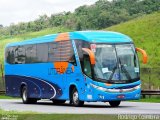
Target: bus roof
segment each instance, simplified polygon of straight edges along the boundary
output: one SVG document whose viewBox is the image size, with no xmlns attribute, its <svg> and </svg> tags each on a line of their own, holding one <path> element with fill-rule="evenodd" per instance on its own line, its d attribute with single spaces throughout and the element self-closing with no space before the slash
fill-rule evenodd
<svg viewBox="0 0 160 120">
<path fill-rule="evenodd" d="M 79 40 L 83 40 L 88 42 L 99 43 L 125 43 L 132 42 L 131 38 L 130 38 L 127 36 L 123 34 L 117 32 L 105 31 L 76 31 L 74 32 L 68 32 L 70 39 Z M 10 46 L 24 45 L 28 44 L 32 44 L 48 42 L 53 42 L 57 37 L 60 33 L 56 34 L 53 34 L 40 37 L 35 38 L 28 40 L 27 40 L 20 42 L 11 43 L 7 45 L 7 47 Z"/>
</svg>

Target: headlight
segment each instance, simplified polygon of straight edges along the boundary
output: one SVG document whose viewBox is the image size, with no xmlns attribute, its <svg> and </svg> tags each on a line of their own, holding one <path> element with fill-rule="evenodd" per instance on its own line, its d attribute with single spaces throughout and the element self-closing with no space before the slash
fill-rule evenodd
<svg viewBox="0 0 160 120">
<path fill-rule="evenodd" d="M 92 84 L 91 85 L 92 87 L 102 91 L 107 91 L 107 88 L 102 87 Z"/>
</svg>

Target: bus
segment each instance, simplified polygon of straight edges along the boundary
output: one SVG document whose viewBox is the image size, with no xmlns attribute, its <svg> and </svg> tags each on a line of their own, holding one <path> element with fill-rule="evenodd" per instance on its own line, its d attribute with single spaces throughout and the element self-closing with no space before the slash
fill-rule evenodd
<svg viewBox="0 0 160 120">
<path fill-rule="evenodd" d="M 6 95 L 16 97 L 21 97 L 24 104 L 31 104 L 35 103 L 39 100 L 43 99 L 47 99 L 51 100 L 55 104 L 60 104 L 64 103 L 68 100 L 74 106 L 82 106 L 86 102 L 109 102 L 110 106 L 115 107 L 120 105 L 121 101 L 132 100 L 136 100 L 140 99 L 141 93 L 140 67 L 137 52 L 141 53 L 143 64 L 147 63 L 147 55 L 145 51 L 140 48 L 136 48 L 131 38 L 123 34 L 117 32 L 105 31 L 73 31 L 75 32 L 70 32 L 54 34 L 48 35 L 19 42 L 7 44 L 5 50 L 5 79 Z"/>
</svg>

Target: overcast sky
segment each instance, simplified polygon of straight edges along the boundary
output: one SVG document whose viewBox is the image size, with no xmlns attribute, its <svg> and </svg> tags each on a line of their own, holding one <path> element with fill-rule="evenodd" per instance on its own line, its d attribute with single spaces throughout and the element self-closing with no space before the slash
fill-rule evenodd
<svg viewBox="0 0 160 120">
<path fill-rule="evenodd" d="M 46 14 L 49 15 L 56 13 L 62 12 L 65 11 L 71 11 L 73 12 L 75 8 L 76 8 L 82 5 L 89 5 L 94 4 L 94 3 L 99 0 L 0 0 L 0 24 L 7 26 L 11 24 L 12 23 L 25 22 L 35 20 L 40 15 Z"/>
</svg>

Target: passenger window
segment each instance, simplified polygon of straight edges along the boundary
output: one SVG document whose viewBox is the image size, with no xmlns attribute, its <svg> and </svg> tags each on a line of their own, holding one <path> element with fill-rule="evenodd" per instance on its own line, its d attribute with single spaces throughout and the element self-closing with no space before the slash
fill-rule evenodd
<svg viewBox="0 0 160 120">
<path fill-rule="evenodd" d="M 71 42 L 70 40 L 65 40 L 67 41 L 62 41 L 51 43 L 49 43 L 49 61 L 52 62 L 58 61 L 69 62 L 75 65 L 76 65 L 76 62 L 74 53 Z"/>
<path fill-rule="evenodd" d="M 37 54 L 36 49 L 36 45 L 27 45 L 26 47 L 25 45 L 26 51 L 26 63 L 35 63 L 37 61 L 36 58 L 36 52 Z"/>
<path fill-rule="evenodd" d="M 25 48 L 23 46 L 19 46 L 15 48 L 15 55 L 14 60 L 15 64 L 24 64 L 26 59 L 25 56 Z"/>
<path fill-rule="evenodd" d="M 14 54 L 14 47 L 9 47 L 11 48 L 7 48 L 6 53 L 6 59 L 7 63 L 12 64 L 16 63 L 14 61 L 15 52 Z"/>
<path fill-rule="evenodd" d="M 48 62 L 48 44 L 46 43 L 44 44 L 37 44 L 37 62 Z"/>
<path fill-rule="evenodd" d="M 59 51 L 61 56 L 59 57 L 61 57 L 61 61 L 69 61 L 71 57 L 71 42 L 69 41 L 62 41 L 60 42 L 59 43 Z"/>
<path fill-rule="evenodd" d="M 58 43 L 54 42 L 55 43 L 49 43 L 49 62 L 60 61 L 60 52 L 58 50 Z"/>
</svg>

